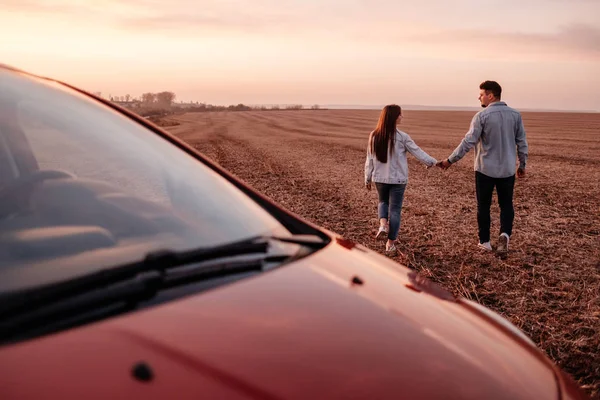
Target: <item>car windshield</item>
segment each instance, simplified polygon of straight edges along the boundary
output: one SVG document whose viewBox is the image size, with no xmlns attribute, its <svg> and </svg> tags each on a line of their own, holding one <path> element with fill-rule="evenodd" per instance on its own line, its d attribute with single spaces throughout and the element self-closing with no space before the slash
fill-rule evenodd
<svg viewBox="0 0 600 400">
<path fill-rule="evenodd" d="M 41 284 L 64 280 L 99 269 L 138 260 L 151 251 L 160 249 L 181 250 L 225 244 L 259 235 L 287 232 L 278 221 L 236 187 L 205 164 L 142 125 L 95 100 L 59 84 L 0 68 L 0 294 Z"/>
</svg>

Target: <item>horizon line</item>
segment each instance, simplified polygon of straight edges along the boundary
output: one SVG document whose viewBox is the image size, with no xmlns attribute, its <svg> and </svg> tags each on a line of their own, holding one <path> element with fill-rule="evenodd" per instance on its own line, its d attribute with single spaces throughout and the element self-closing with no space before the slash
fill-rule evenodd
<svg viewBox="0 0 600 400">
<path fill-rule="evenodd" d="M 320 107 L 334 107 L 338 109 L 373 110 L 378 109 L 382 109 L 385 105 L 359 104 L 322 104 L 316 103 L 310 104 L 288 103 L 258 103 L 254 104 L 247 104 L 250 106 L 282 106 L 301 105 L 304 107 L 310 107 L 317 104 Z M 407 104 L 405 105 L 399 104 L 403 109 L 419 111 L 420 110 L 443 111 L 477 111 L 481 109 L 481 107 L 473 106 L 453 106 L 433 105 Z M 586 109 L 568 109 L 546 108 L 535 108 L 527 107 L 521 108 L 515 107 L 515 109 L 526 112 L 536 112 L 581 113 L 600 113 L 600 110 Z"/>
</svg>

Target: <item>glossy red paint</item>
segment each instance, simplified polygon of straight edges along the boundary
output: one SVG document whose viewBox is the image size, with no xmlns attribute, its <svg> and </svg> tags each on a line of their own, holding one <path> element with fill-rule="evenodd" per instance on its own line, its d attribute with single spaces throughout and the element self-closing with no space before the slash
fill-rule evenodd
<svg viewBox="0 0 600 400">
<path fill-rule="evenodd" d="M 343 247 L 334 241 L 324 250 L 280 269 L 207 292 L 64 332 L 0 348 L 0 392 L 4 399 L 41 398 L 51 393 L 53 398 L 71 399 L 170 398 L 224 398 L 287 399 L 326 398 L 494 399 L 558 399 L 558 387 L 553 365 L 535 348 L 496 326 L 445 294 L 424 290 L 410 271 L 376 254 Z M 152 368 L 154 378 L 147 382 L 136 380 L 131 373 L 132 366 L 143 360 Z M 352 283 L 359 276 L 362 284 Z"/>
</svg>

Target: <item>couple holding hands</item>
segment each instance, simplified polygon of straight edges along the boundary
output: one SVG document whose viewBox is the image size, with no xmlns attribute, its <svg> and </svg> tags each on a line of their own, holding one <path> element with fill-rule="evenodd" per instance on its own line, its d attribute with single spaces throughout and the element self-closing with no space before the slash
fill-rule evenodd
<svg viewBox="0 0 600 400">
<path fill-rule="evenodd" d="M 374 181 L 378 193 L 379 201 L 378 209 L 379 227 L 376 238 L 386 241 L 386 254 L 392 256 L 397 254 L 396 241 L 400 227 L 402 203 L 408 179 L 408 169 L 406 153 L 409 152 L 428 167 L 438 166 L 444 170 L 448 169 L 475 146 L 475 181 L 477 204 L 477 217 L 479 236 L 478 247 L 486 251 L 493 251 L 490 240 L 490 209 L 494 187 L 496 188 L 500 210 L 500 234 L 498 238 L 496 251 L 500 253 L 508 252 L 514 217 L 513 198 L 515 176 L 524 177 L 528 151 L 527 141 L 521 114 L 501 100 L 501 87 L 496 81 L 486 81 L 480 84 L 479 102 L 484 109 L 473 117 L 469 130 L 459 145 L 447 159 L 439 162 L 421 149 L 408 134 L 397 129 L 397 125 L 402 118 L 401 109 L 398 105 L 388 105 L 383 108 L 376 129 L 370 134 L 365 165 L 365 186 L 369 191 Z"/>
</svg>

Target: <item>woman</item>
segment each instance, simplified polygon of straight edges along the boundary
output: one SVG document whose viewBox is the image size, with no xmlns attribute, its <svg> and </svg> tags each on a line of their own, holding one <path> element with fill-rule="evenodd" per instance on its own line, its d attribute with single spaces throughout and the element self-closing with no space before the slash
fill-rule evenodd
<svg viewBox="0 0 600 400">
<path fill-rule="evenodd" d="M 387 255 L 395 255 L 397 251 L 395 244 L 400 226 L 402 204 L 405 190 L 408 180 L 408 169 L 406 153 L 408 151 L 420 161 L 429 167 L 436 165 L 437 161 L 417 146 L 408 134 L 397 129 L 398 120 L 402 118 L 401 109 L 398 105 L 386 105 L 380 115 L 378 124 L 374 131 L 370 133 L 365 166 L 365 185 L 367 190 L 371 190 L 371 182 L 375 182 L 379 197 L 378 214 L 380 225 L 376 238 L 381 240 L 387 237 L 386 250 Z"/>
</svg>

